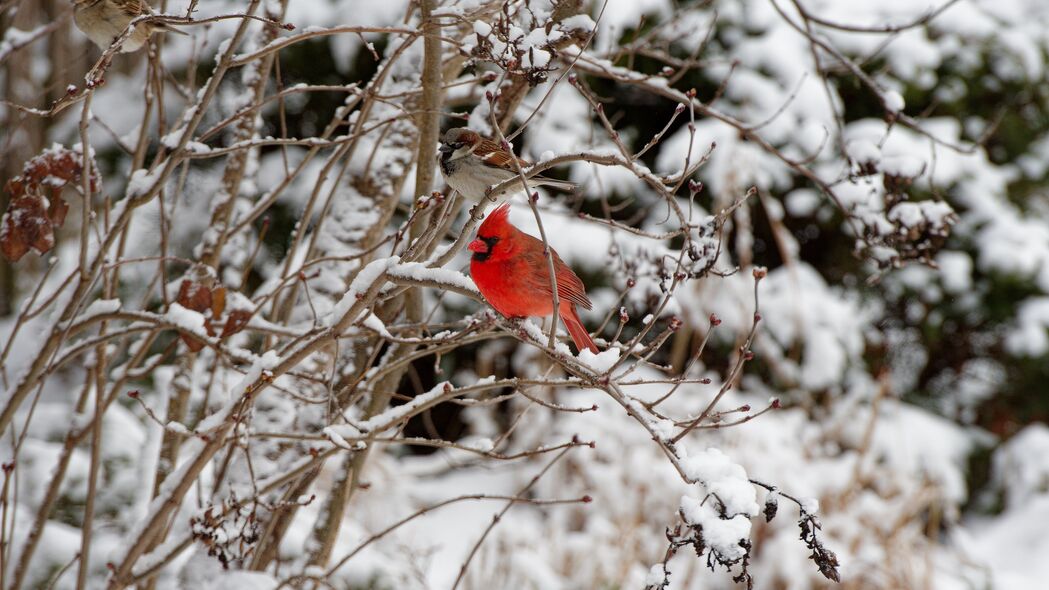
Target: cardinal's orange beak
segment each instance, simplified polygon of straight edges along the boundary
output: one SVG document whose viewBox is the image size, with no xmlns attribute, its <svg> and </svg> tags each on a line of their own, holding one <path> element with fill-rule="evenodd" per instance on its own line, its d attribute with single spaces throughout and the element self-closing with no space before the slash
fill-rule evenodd
<svg viewBox="0 0 1049 590">
<path fill-rule="evenodd" d="M 484 253 L 488 252 L 489 248 L 488 244 L 480 238 L 476 238 L 476 239 L 469 243 L 468 248 L 471 252 Z"/>
</svg>

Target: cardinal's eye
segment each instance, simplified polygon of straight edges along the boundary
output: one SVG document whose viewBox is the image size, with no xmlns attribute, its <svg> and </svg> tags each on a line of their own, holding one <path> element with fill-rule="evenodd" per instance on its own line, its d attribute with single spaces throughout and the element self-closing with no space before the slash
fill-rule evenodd
<svg viewBox="0 0 1049 590">
<path fill-rule="evenodd" d="M 481 237 L 481 239 L 488 247 L 490 252 L 494 246 L 498 243 L 500 238 L 494 236 L 492 237 Z"/>
</svg>

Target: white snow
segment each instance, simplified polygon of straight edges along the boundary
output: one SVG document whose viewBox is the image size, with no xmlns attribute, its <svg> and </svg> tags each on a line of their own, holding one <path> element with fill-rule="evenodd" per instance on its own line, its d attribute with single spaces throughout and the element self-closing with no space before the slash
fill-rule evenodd
<svg viewBox="0 0 1049 590">
<path fill-rule="evenodd" d="M 714 507 L 714 503 L 711 499 L 704 503 L 697 499 L 686 495 L 681 498 L 680 508 L 686 522 L 702 527 L 702 538 L 709 548 L 729 560 L 741 559 L 745 555 L 745 550 L 740 543 L 750 538 L 751 528 L 751 522 L 744 514 L 722 519 Z"/>
<path fill-rule="evenodd" d="M 602 374 L 606 372 L 614 366 L 619 361 L 621 353 L 620 349 L 613 347 L 607 349 L 596 354 L 591 352 L 587 349 L 580 350 L 578 356 L 579 361 L 593 370 L 596 374 Z"/>
<path fill-rule="evenodd" d="M 717 448 L 709 448 L 700 453 L 692 455 L 687 454 L 683 445 L 681 451 L 681 465 L 687 476 L 693 481 L 699 482 L 710 493 L 715 495 L 723 505 L 726 513 L 730 517 L 735 515 L 752 516 L 756 515 L 759 509 L 756 499 L 756 491 L 748 479 L 745 469 L 733 461 Z"/>
<path fill-rule="evenodd" d="M 905 106 L 904 100 L 901 94 L 893 89 L 884 93 L 883 97 L 886 108 L 890 111 L 896 113 L 902 112 Z"/>
<path fill-rule="evenodd" d="M 156 182 L 158 169 L 151 172 L 144 169 L 140 169 L 132 172 L 127 188 L 127 197 L 133 198 L 145 195 Z"/>
<path fill-rule="evenodd" d="M 378 433 L 397 424 L 415 413 L 417 409 L 429 405 L 442 398 L 454 397 L 454 390 L 448 382 L 442 382 L 427 392 L 416 396 L 406 403 L 391 408 L 366 420 L 347 425 L 335 425 L 325 428 L 324 432 L 330 436 L 337 435 L 346 438 L 356 438 L 362 434 L 373 434 Z"/>
<path fill-rule="evenodd" d="M 414 279 L 421 281 L 429 281 L 477 293 L 476 287 L 471 279 L 462 273 L 453 269 L 429 267 L 422 263 L 414 262 L 412 263 L 402 263 L 391 266 L 387 271 L 390 276 Z"/>
<path fill-rule="evenodd" d="M 566 30 L 581 30 L 589 32 L 594 30 L 596 28 L 596 24 L 592 18 L 586 14 L 579 14 L 562 20 L 560 26 Z"/>
<path fill-rule="evenodd" d="M 172 302 L 164 316 L 166 320 L 177 326 L 181 329 L 194 334 L 204 334 L 205 318 L 201 313 L 188 309 L 176 302 Z"/>
<path fill-rule="evenodd" d="M 100 299 L 92 302 L 80 315 L 81 320 L 100 315 L 112 314 L 120 310 L 122 302 L 118 299 Z"/>
<path fill-rule="evenodd" d="M 399 261 L 399 257 L 392 256 L 372 261 L 359 271 L 344 294 L 327 315 L 326 319 L 330 326 L 341 320 L 349 311 L 361 295 L 371 288 L 375 282 Z"/>
</svg>

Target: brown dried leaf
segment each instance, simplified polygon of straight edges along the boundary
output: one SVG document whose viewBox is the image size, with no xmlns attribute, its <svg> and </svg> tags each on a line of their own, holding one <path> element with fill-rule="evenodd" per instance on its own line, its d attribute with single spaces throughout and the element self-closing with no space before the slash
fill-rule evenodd
<svg viewBox="0 0 1049 590">
<path fill-rule="evenodd" d="M 63 147 L 49 149 L 34 157 L 25 164 L 21 175 L 11 179 L 6 186 L 6 190 L 11 193 L 12 199 L 23 196 L 29 193 L 40 193 L 42 188 L 47 188 L 59 191 L 68 184 L 72 182 L 79 184 L 82 179 L 82 154 Z M 97 167 L 92 164 L 91 185 L 92 191 L 97 191 L 98 187 Z"/>
<path fill-rule="evenodd" d="M 212 290 L 211 294 L 212 298 L 211 304 L 212 316 L 214 318 L 220 317 L 225 309 L 226 301 L 226 290 L 224 287 L 220 286 Z"/>
<path fill-rule="evenodd" d="M 212 308 L 213 302 L 212 290 L 206 286 L 189 279 L 185 279 L 181 282 L 176 302 L 187 309 L 202 313 Z M 199 352 L 206 344 L 194 336 L 180 331 L 180 337 L 191 352 Z M 205 326 L 209 335 L 214 335 L 211 328 L 210 319 L 206 319 Z"/>
<path fill-rule="evenodd" d="M 193 336 L 184 332 L 179 333 L 181 339 L 186 345 L 191 352 L 198 352 L 205 347 L 205 343 Z"/>
<path fill-rule="evenodd" d="M 202 313 L 212 308 L 212 290 L 205 286 L 187 279 L 183 279 L 176 300 L 179 304 L 188 309 Z"/>
<path fill-rule="evenodd" d="M 47 150 L 30 160 L 24 165 L 22 174 L 11 179 L 4 186 L 10 197 L 10 204 L 3 218 L 0 233 L 0 248 L 7 259 L 13 262 L 18 260 L 31 248 L 43 255 L 54 247 L 55 228 L 62 227 L 70 206 L 60 196 L 65 185 L 82 182 L 83 158 L 81 154 L 62 147 Z M 98 178 L 96 169 L 93 165 L 90 181 L 92 192 L 98 189 Z"/>
<path fill-rule="evenodd" d="M 13 262 L 17 261 L 30 249 L 35 249 L 39 254 L 44 254 L 54 246 L 54 227 L 46 209 L 47 202 L 42 196 L 33 195 L 13 199 L 0 224 L 0 248 L 7 259 Z"/>
<path fill-rule="evenodd" d="M 52 223 L 53 227 L 58 228 L 63 225 L 70 206 L 61 198 L 59 192 L 55 191 L 51 200 L 51 206 L 48 212 L 48 216 Z"/>
<path fill-rule="evenodd" d="M 10 211 L 3 216 L 2 222 L 0 222 L 0 249 L 6 259 L 12 262 L 18 261 L 29 250 L 29 246 L 11 218 L 11 213 Z"/>
<path fill-rule="evenodd" d="M 222 332 L 221 337 L 224 338 L 242 331 L 247 325 L 254 313 L 247 310 L 238 309 L 232 311 L 226 321 Z"/>
</svg>

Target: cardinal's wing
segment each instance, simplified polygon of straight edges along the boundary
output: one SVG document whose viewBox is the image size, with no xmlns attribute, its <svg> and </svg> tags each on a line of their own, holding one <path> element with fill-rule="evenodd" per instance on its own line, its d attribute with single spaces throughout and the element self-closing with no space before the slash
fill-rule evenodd
<svg viewBox="0 0 1049 590">
<path fill-rule="evenodd" d="M 586 294 L 584 285 L 577 275 L 563 261 L 554 251 L 554 263 L 557 282 L 559 300 L 566 300 L 587 310 L 592 309 L 592 304 Z M 538 244 L 534 254 L 531 254 L 528 266 L 531 270 L 525 280 L 525 288 L 549 296 L 551 292 L 549 272 L 545 256 L 542 251 L 542 243 L 538 239 L 532 238 Z"/>
</svg>

